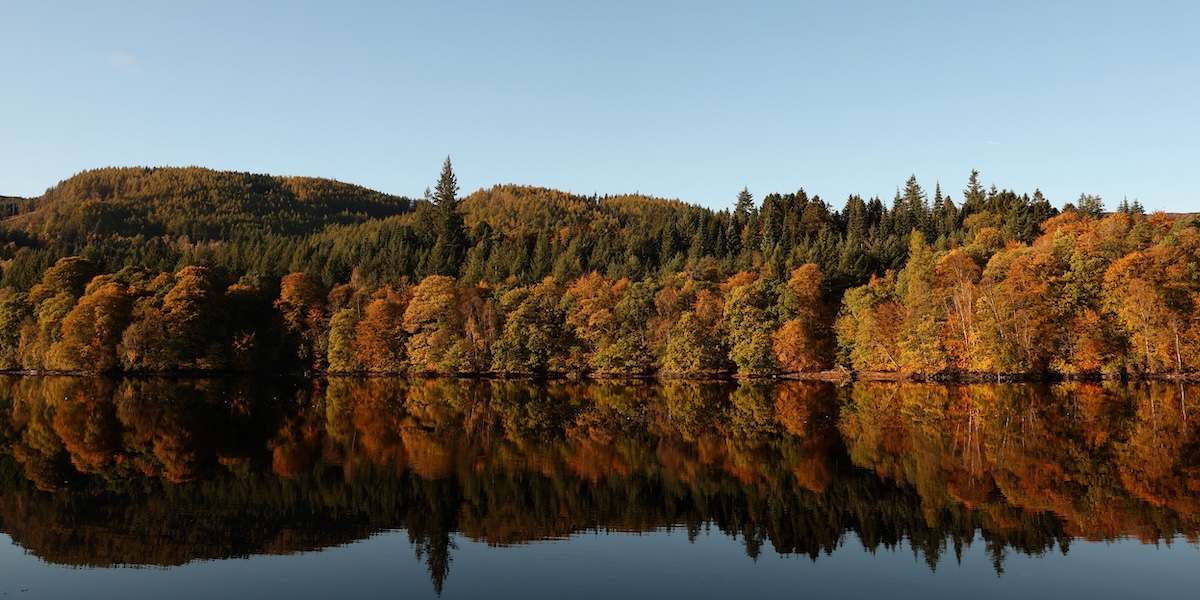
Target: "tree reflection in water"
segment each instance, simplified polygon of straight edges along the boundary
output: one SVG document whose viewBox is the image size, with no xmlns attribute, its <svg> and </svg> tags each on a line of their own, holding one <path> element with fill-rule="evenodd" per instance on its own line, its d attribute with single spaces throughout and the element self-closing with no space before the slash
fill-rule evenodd
<svg viewBox="0 0 1200 600">
<path fill-rule="evenodd" d="M 450 570 L 455 535 L 499 546 L 601 530 L 640 532 L 683 527 L 693 536 L 711 526 L 742 541 L 751 558 L 765 550 L 818 557 L 836 551 L 850 534 L 872 551 L 909 545 L 933 569 L 951 551 L 959 561 L 966 546 L 982 540 L 999 574 L 1009 551 L 1035 555 L 1068 550 L 1071 539 L 1106 540 L 1133 536 L 1150 543 L 1181 536 L 1196 543 L 1200 529 L 1198 441 L 1191 424 L 1200 392 L 1182 385 L 940 385 L 871 383 L 840 387 L 822 383 L 601 381 L 589 383 L 387 378 L 274 381 L 0 377 L 0 524 L 13 540 L 47 561 L 70 565 L 176 565 L 198 560 L 315 550 L 403 528 L 439 593 Z"/>
</svg>

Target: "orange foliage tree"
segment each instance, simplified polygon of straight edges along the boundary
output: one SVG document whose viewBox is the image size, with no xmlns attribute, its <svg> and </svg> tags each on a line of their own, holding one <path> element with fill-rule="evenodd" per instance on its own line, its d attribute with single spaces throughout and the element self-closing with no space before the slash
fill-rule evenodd
<svg viewBox="0 0 1200 600">
<path fill-rule="evenodd" d="M 808 263 L 792 271 L 786 290 L 781 299 L 781 313 L 785 318 L 779 330 L 774 333 L 772 348 L 781 370 L 794 372 L 817 371 L 830 367 L 832 361 L 833 339 L 831 327 L 831 313 L 825 301 L 825 280 L 818 266 L 812 263 Z"/>
</svg>

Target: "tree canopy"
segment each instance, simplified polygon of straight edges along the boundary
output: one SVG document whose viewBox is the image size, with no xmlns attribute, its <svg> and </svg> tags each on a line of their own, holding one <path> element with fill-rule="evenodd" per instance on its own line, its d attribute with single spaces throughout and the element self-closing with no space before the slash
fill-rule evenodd
<svg viewBox="0 0 1200 600">
<path fill-rule="evenodd" d="M 723 211 L 639 195 L 585 196 L 536 187 L 503 185 L 461 196 L 449 157 L 432 190 L 416 202 L 329 180 L 183 169 L 110 168 L 82 173 L 55 186 L 5 220 L 0 248 L 0 368 L 156 371 L 191 370 L 290 370 L 648 374 L 652 373 L 769 375 L 843 367 L 936 376 L 958 373 L 1190 373 L 1200 369 L 1200 228 L 1197 219 L 1145 214 L 1136 202 L 1104 215 L 1101 200 L 1086 195 L 1060 215 L 1043 196 L 985 187 L 973 170 L 957 203 L 936 182 L 932 198 L 914 175 L 890 203 L 851 196 L 840 210 L 805 191 L 766 194 L 758 205 L 747 187 Z"/>
</svg>

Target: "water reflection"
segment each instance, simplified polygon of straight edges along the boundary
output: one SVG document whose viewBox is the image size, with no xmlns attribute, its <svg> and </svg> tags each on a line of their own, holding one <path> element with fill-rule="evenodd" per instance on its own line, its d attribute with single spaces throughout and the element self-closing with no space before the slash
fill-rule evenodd
<svg viewBox="0 0 1200 600">
<path fill-rule="evenodd" d="M 1094 384 L 945 386 L 880 383 L 839 387 L 818 383 L 597 382 L 591 383 L 466 380 L 337 379 L 313 381 L 194 380 L 9 377 L 0 381 L 0 527 L 18 543 L 46 561 L 69 565 L 177 565 L 192 561 L 319 549 L 403 528 L 439 592 L 451 568 L 454 533 L 496 546 L 563 537 L 590 530 L 649 531 L 673 526 L 695 534 L 710 527 L 740 540 L 751 558 L 765 550 L 818 557 L 835 551 L 852 535 L 869 550 L 910 544 L 931 568 L 981 540 L 999 573 L 1009 551 L 1035 555 L 1069 549 L 1071 539 L 1105 540 L 1133 536 L 1150 543 L 1182 535 L 1195 543 L 1200 527 L 1198 446 L 1192 419 L 1200 392 L 1180 385 L 1104 386 Z"/>
</svg>

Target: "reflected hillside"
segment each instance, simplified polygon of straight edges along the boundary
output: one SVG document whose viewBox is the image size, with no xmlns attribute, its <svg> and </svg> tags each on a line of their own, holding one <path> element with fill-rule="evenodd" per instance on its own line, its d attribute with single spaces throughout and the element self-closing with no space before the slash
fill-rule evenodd
<svg viewBox="0 0 1200 600">
<path fill-rule="evenodd" d="M 273 381 L 0 377 L 0 526 L 13 540 L 46 561 L 79 566 L 178 565 L 192 561 L 313 550 L 403 529 L 439 591 L 451 567 L 454 535 L 501 546 L 562 537 L 585 531 L 717 530 L 741 541 L 752 558 L 764 551 L 818 557 L 836 551 L 851 535 L 872 550 L 910 546 L 932 568 L 975 542 L 985 544 L 999 573 L 1007 553 L 1067 552 L 1071 539 L 1107 540 L 1132 536 L 1151 543 L 1183 536 L 1194 542 L 1200 529 L 1196 389 L 1176 385 L 1098 386 L 860 384 L 841 388 L 826 383 L 554 382 L 468 380 L 344 379 Z"/>
</svg>

